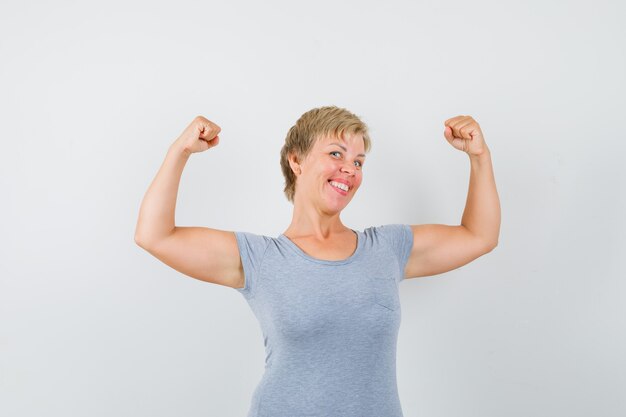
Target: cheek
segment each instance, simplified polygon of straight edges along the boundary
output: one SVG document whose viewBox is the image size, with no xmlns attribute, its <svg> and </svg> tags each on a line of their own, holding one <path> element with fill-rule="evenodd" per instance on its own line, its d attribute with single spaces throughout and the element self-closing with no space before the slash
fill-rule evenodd
<svg viewBox="0 0 626 417">
<path fill-rule="evenodd" d="M 338 173 L 341 169 L 341 165 L 332 162 L 328 162 L 330 163 L 325 164 L 321 167 L 321 171 L 325 177 L 331 177 Z"/>
<path fill-rule="evenodd" d="M 360 186 L 362 182 L 363 178 L 362 174 L 360 173 L 356 175 L 354 181 L 356 187 Z"/>
</svg>

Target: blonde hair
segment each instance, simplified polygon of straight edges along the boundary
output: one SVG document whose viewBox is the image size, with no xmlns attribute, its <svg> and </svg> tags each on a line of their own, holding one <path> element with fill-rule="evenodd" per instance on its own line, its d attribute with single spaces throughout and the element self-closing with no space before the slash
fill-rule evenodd
<svg viewBox="0 0 626 417">
<path fill-rule="evenodd" d="M 299 162 L 306 158 L 317 140 L 328 135 L 343 139 L 345 134 L 363 134 L 365 153 L 369 152 L 371 148 L 371 142 L 368 131 L 368 126 L 357 116 L 346 109 L 335 106 L 324 106 L 306 111 L 288 131 L 284 144 L 280 152 L 280 164 L 285 181 L 284 192 L 288 200 L 293 203 L 295 194 L 296 177 L 290 166 L 288 157 L 292 154 L 296 155 Z"/>
</svg>

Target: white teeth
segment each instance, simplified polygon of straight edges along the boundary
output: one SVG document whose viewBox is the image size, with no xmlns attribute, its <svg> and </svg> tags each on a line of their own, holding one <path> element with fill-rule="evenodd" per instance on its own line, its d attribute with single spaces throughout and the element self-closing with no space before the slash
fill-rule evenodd
<svg viewBox="0 0 626 417">
<path fill-rule="evenodd" d="M 330 181 L 330 183 L 331 185 L 336 187 L 342 189 L 342 190 L 347 192 L 348 190 L 348 186 L 342 183 L 339 183 L 334 181 Z"/>
</svg>

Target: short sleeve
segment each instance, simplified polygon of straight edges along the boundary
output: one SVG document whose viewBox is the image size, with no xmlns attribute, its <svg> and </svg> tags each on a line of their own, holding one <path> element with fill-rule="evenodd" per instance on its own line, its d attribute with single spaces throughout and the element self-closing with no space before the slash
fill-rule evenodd
<svg viewBox="0 0 626 417">
<path fill-rule="evenodd" d="M 260 267 L 266 250 L 272 238 L 266 236 L 245 232 L 236 231 L 235 234 L 241 260 L 243 267 L 245 282 L 243 288 L 234 288 L 248 298 L 253 298 L 256 290 Z"/>
<path fill-rule="evenodd" d="M 404 271 L 413 246 L 413 233 L 409 224 L 389 224 L 381 226 L 375 228 L 378 234 L 382 236 L 385 241 L 391 246 L 393 252 L 397 257 L 400 269 L 397 280 L 399 282 L 404 279 Z"/>
</svg>

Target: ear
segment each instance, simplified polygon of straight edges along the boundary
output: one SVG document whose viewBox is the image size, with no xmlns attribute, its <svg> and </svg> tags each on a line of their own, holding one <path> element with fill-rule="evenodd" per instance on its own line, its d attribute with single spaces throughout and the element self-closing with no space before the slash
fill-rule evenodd
<svg viewBox="0 0 626 417">
<path fill-rule="evenodd" d="M 290 153 L 288 156 L 288 160 L 293 173 L 297 176 L 301 173 L 301 167 L 299 162 L 298 161 L 298 156 L 294 153 Z"/>
</svg>

